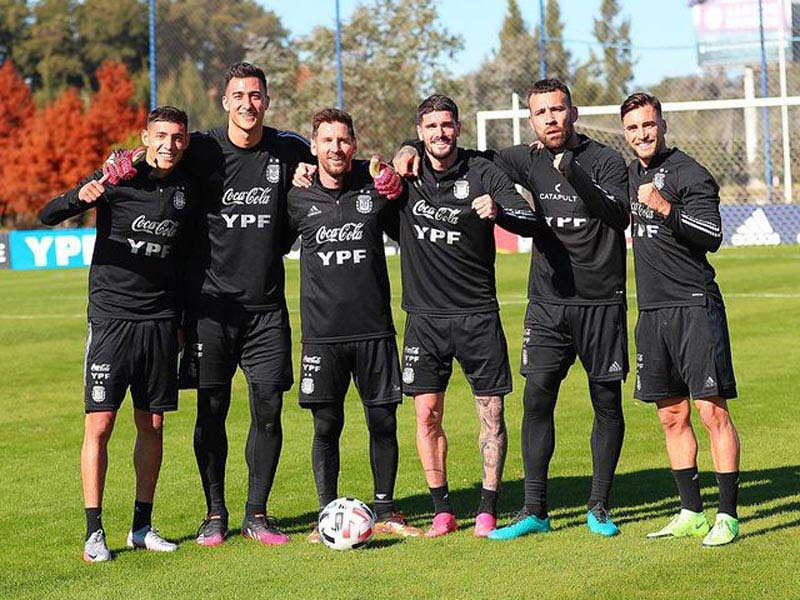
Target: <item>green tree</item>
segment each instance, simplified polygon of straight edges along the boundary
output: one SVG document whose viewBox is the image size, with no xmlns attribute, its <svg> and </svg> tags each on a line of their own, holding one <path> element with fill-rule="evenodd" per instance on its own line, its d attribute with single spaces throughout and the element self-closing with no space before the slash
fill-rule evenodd
<svg viewBox="0 0 800 600">
<path fill-rule="evenodd" d="M 573 80 L 572 60 L 571 53 L 566 49 L 563 39 L 564 24 L 561 20 L 561 14 L 558 0 L 547 0 L 545 21 L 546 43 L 547 76 L 556 78 L 568 84 Z M 536 41 L 538 47 L 539 32 L 537 28 Z"/>
<path fill-rule="evenodd" d="M 208 87 L 204 84 L 202 76 L 195 62 L 190 59 L 185 58 L 179 69 L 175 70 L 159 82 L 159 94 L 162 103 L 168 103 L 186 110 L 189 118 L 189 125 L 192 130 L 208 129 L 222 122 L 224 117 L 218 88 L 214 86 Z"/>
<path fill-rule="evenodd" d="M 593 33 L 601 47 L 602 55 L 599 59 L 593 54 L 593 59 L 598 67 L 600 78 L 604 83 L 603 90 L 598 99 L 601 104 L 609 104 L 620 103 L 628 95 L 629 85 L 633 79 L 633 67 L 635 63 L 632 54 L 630 34 L 630 18 L 621 18 L 621 8 L 617 0 L 602 0 L 599 17 L 594 19 Z"/>
<path fill-rule="evenodd" d="M 30 9 L 26 0 L 0 0 L 0 64 L 13 57 L 15 49 L 19 43 L 27 37 L 28 32 Z"/>
<path fill-rule="evenodd" d="M 377 152 L 389 156 L 402 139 L 415 134 L 415 110 L 421 98 L 435 91 L 445 78 L 444 61 L 452 58 L 462 46 L 461 38 L 450 34 L 440 22 L 435 0 L 375 0 L 356 9 L 349 21 L 343 24 L 342 43 L 345 108 L 354 115 L 359 133 L 361 155 Z M 298 78 L 298 103 L 308 112 L 296 115 L 295 127 L 306 134 L 310 128 L 312 111 L 337 104 L 334 30 L 318 26 L 310 35 L 300 41 L 303 59 Z"/>
<path fill-rule="evenodd" d="M 74 0 L 42 0 L 33 6 L 32 22 L 29 27 L 29 34 L 14 50 L 14 55 L 22 72 L 31 80 L 32 86 L 40 100 L 49 100 L 55 98 L 59 91 L 68 86 L 82 86 L 87 85 L 90 71 L 85 68 L 81 58 L 81 46 L 77 24 L 77 13 L 78 3 Z"/>
</svg>

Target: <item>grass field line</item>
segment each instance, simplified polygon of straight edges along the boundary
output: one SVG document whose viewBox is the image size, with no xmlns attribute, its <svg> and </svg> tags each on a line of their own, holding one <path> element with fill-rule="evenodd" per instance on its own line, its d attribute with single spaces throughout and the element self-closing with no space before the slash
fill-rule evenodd
<svg viewBox="0 0 800 600">
<path fill-rule="evenodd" d="M 0 315 L 0 321 L 29 320 L 48 320 L 69 319 L 86 318 L 86 313 L 76 313 L 72 314 L 43 314 L 33 315 L 29 314 L 13 315 Z M 763 293 L 725 293 L 724 298 L 777 299 L 800 299 L 800 293 L 775 293 L 765 292 Z M 519 305 L 528 303 L 528 298 L 525 296 L 506 296 L 498 301 L 500 305 Z M 628 294 L 627 297 L 631 299 L 635 299 L 637 294 Z"/>
</svg>

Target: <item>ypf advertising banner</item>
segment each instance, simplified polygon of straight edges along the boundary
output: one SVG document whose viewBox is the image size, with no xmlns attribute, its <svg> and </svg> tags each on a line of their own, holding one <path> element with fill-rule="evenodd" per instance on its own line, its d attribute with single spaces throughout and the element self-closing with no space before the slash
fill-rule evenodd
<svg viewBox="0 0 800 600">
<path fill-rule="evenodd" d="M 11 269 L 45 269 L 90 266 L 96 233 L 94 228 L 50 230 L 12 231 L 8 235 L 10 254 Z"/>
</svg>

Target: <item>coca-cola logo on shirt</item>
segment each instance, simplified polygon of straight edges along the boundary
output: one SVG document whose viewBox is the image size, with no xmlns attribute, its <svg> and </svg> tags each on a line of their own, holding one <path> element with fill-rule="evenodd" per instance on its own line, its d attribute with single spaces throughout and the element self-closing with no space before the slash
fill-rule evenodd
<svg viewBox="0 0 800 600">
<path fill-rule="evenodd" d="M 255 187 L 251 189 L 243 191 L 236 191 L 231 188 L 226 189 L 222 198 L 222 204 L 226 206 L 237 205 L 265 205 L 270 202 L 271 192 L 271 188 Z"/>
<path fill-rule="evenodd" d="M 146 233 L 163 237 L 170 238 L 177 236 L 179 224 L 176 220 L 165 219 L 160 221 L 148 219 L 145 215 L 140 215 L 134 219 L 131 225 L 132 231 Z"/>
<path fill-rule="evenodd" d="M 330 228 L 323 226 L 318 229 L 316 233 L 316 240 L 318 244 L 333 242 L 358 241 L 363 239 L 363 223 L 346 223 L 339 227 L 334 227 Z"/>
<path fill-rule="evenodd" d="M 415 203 L 412 209 L 413 214 L 437 221 L 444 222 L 455 225 L 458 224 L 458 220 L 461 213 L 461 209 L 445 207 L 436 207 L 429 204 L 424 200 L 421 199 Z"/>
</svg>

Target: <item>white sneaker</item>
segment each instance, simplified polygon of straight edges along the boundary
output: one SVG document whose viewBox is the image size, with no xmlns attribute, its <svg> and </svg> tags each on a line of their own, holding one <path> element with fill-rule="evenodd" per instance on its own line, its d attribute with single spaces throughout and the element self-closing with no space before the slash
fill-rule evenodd
<svg viewBox="0 0 800 600">
<path fill-rule="evenodd" d="M 85 542 L 83 558 L 84 562 L 102 562 L 111 560 L 111 554 L 106 543 L 105 534 L 101 528 L 91 534 Z"/>
<path fill-rule="evenodd" d="M 178 545 L 168 541 L 159 535 L 156 529 L 148 525 L 136 531 L 130 531 L 127 538 L 127 547 L 136 549 L 143 548 L 149 550 L 159 552 L 173 552 L 178 549 Z"/>
</svg>

